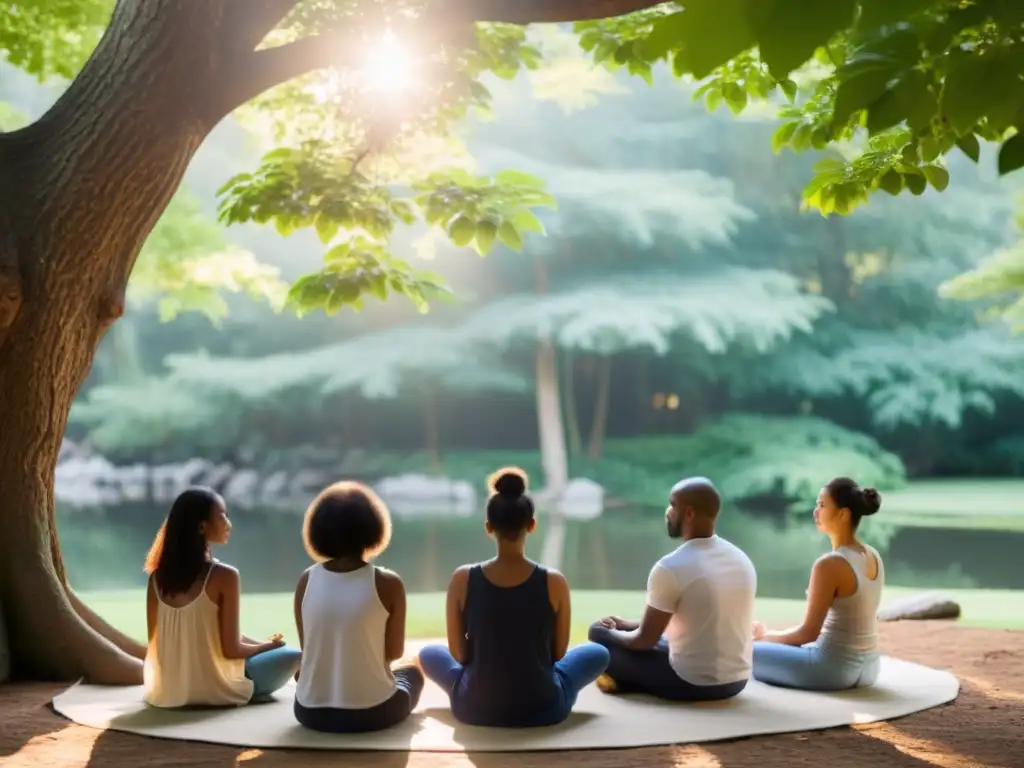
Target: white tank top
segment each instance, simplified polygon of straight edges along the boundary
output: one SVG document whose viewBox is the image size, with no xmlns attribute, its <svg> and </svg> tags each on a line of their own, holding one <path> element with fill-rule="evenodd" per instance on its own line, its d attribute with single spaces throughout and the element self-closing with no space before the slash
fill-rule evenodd
<svg viewBox="0 0 1024 768">
<path fill-rule="evenodd" d="M 214 566 L 211 566 L 198 596 L 186 606 L 176 607 L 166 604 L 154 583 L 158 606 L 156 632 L 147 652 L 144 664 L 144 701 L 152 706 L 173 708 L 191 705 L 225 706 L 247 704 L 252 697 L 253 683 L 245 676 L 244 659 L 226 659 L 223 653 L 219 625 L 219 606 L 206 594 L 206 586 Z"/>
<path fill-rule="evenodd" d="M 851 596 L 835 598 L 827 614 L 818 642 L 820 646 L 831 650 L 870 653 L 876 652 L 878 647 L 877 616 L 884 584 L 884 567 L 881 558 L 873 548 L 865 545 L 866 554 L 845 546 L 834 550 L 849 563 L 855 574 L 856 590 Z M 875 557 L 878 567 L 877 577 L 871 580 L 866 573 L 870 557 Z"/>
<path fill-rule="evenodd" d="M 385 632 L 388 614 L 377 593 L 375 567 L 369 564 L 348 573 L 332 572 L 319 564 L 310 569 L 301 608 L 303 631 L 302 664 L 295 698 L 301 706 L 313 708 L 366 709 L 382 703 L 391 697 L 396 689 L 394 677 L 385 656 Z"/>
</svg>

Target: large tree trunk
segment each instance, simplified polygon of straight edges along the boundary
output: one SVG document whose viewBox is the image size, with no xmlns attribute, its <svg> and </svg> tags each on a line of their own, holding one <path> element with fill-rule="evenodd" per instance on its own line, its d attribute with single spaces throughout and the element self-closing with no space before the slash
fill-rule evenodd
<svg viewBox="0 0 1024 768">
<path fill-rule="evenodd" d="M 123 313 L 126 282 L 140 248 L 178 186 L 188 162 L 215 120 L 197 85 L 212 75 L 218 18 L 206 4 L 149 0 L 118 3 L 106 35 L 78 78 L 43 118 L 19 132 L 0 135 L 0 324 L 0 486 L 0 596 L 12 657 L 12 676 L 64 680 L 79 678 L 110 684 L 140 683 L 142 646 L 113 629 L 68 592 L 54 522 L 54 471 L 71 403 L 88 372 L 97 345 L 110 324 Z M 141 558 L 141 552 L 124 552 L 126 558 Z"/>
</svg>

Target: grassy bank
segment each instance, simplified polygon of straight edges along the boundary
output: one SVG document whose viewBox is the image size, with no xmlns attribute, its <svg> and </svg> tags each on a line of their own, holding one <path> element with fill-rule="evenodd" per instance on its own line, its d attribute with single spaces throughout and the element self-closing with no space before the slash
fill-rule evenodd
<svg viewBox="0 0 1024 768">
<path fill-rule="evenodd" d="M 1024 629 L 1024 591 L 980 590 L 941 590 L 961 603 L 963 610 L 962 624 L 993 628 Z M 630 591 L 574 591 L 573 596 L 573 643 L 585 639 L 587 628 L 594 620 L 608 614 L 638 617 L 644 606 L 643 593 Z M 291 593 L 248 594 L 242 600 L 242 624 L 245 632 L 256 637 L 263 637 L 281 631 L 291 642 L 295 640 Z M 83 593 L 84 600 L 105 619 L 130 635 L 140 638 L 145 637 L 145 592 L 140 590 Z M 408 635 L 412 638 L 444 637 L 444 619 L 444 593 L 410 594 L 407 619 Z M 801 619 L 804 601 L 762 598 L 757 602 L 757 618 L 773 626 L 789 624 Z M 889 601 L 921 590 L 887 586 L 884 600 Z"/>
</svg>

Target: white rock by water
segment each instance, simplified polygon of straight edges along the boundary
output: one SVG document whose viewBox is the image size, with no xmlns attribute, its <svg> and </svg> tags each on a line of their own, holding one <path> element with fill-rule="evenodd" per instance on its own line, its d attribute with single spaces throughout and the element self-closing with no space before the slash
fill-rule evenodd
<svg viewBox="0 0 1024 768">
<path fill-rule="evenodd" d="M 604 490 L 602 486 L 591 480 L 583 478 L 570 480 L 558 502 L 558 510 L 565 518 L 575 520 L 592 520 L 600 517 L 604 509 Z"/>
<path fill-rule="evenodd" d="M 472 485 L 464 481 L 457 481 L 444 477 L 434 477 L 421 474 L 407 474 L 385 478 L 375 484 L 374 489 L 390 507 L 393 514 L 398 517 L 413 517 L 439 515 L 446 516 L 467 517 L 473 515 L 477 510 L 477 494 Z"/>
</svg>

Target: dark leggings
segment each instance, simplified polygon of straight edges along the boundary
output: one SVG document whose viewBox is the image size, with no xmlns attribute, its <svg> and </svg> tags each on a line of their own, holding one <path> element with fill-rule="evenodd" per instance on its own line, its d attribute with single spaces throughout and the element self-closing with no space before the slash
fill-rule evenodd
<svg viewBox="0 0 1024 768">
<path fill-rule="evenodd" d="M 338 734 L 380 731 L 398 724 L 406 719 L 417 705 L 424 686 L 424 674 L 415 666 L 397 667 L 393 672 L 396 684 L 396 691 L 389 699 L 376 706 L 364 709 L 308 708 L 303 706 L 296 700 L 294 704 L 294 713 L 297 721 L 303 726 L 312 730 Z"/>
<path fill-rule="evenodd" d="M 747 680 L 718 685 L 694 685 L 680 678 L 669 662 L 669 648 L 666 640 L 663 636 L 652 650 L 640 651 L 625 649 L 611 639 L 611 631 L 597 622 L 589 629 L 589 639 L 607 648 L 611 658 L 606 674 L 615 681 L 617 691 L 623 693 L 644 693 L 668 700 L 686 702 L 715 701 L 731 698 L 739 694 L 746 686 Z"/>
</svg>

